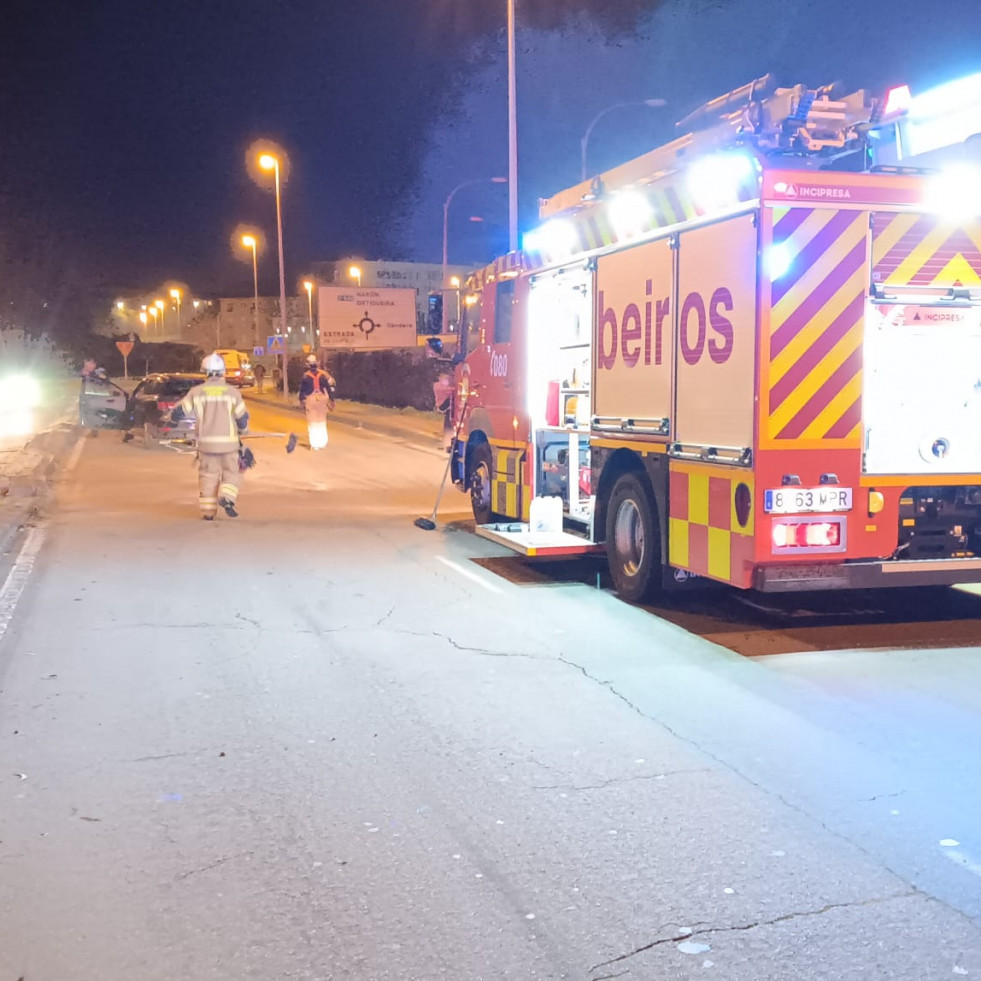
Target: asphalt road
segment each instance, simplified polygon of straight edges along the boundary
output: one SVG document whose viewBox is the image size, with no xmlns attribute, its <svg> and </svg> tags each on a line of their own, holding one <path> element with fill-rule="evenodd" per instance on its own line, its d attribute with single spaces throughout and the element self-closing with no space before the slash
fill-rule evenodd
<svg viewBox="0 0 981 981">
<path fill-rule="evenodd" d="M 106 435 L 82 443 L 48 516 L 11 555 L 0 607 L 0 981 L 326 979 L 604 979 L 938 979 L 981 975 L 981 879 L 978 652 L 960 626 L 950 647 L 911 631 L 902 649 L 876 650 L 875 636 L 893 637 L 899 612 L 848 601 L 756 607 L 728 594 L 707 594 L 648 609 L 628 608 L 607 591 L 597 566 L 530 568 L 468 532 L 465 498 L 450 490 L 435 533 L 411 524 L 430 510 L 445 458 L 422 438 L 397 439 L 334 424 L 326 452 L 285 454 L 281 437 L 253 440 L 260 465 L 248 474 L 238 520 L 198 521 L 192 458 Z M 902 604 L 917 624 L 970 624 L 977 598 L 947 593 Z M 260 407 L 254 427 L 284 433 L 298 417 Z M 769 654 L 761 638 L 773 633 L 795 653 Z"/>
</svg>

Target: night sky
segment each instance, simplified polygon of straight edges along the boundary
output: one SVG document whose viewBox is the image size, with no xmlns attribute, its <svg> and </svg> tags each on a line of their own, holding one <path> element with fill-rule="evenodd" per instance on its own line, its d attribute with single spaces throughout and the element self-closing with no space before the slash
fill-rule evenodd
<svg viewBox="0 0 981 981">
<path fill-rule="evenodd" d="M 309 261 L 357 255 L 439 261 L 443 199 L 464 179 L 507 174 L 504 0 L 328 0 L 157 2 L 8 0 L 0 33 L 0 290 L 8 294 L 22 281 L 39 277 L 62 293 L 81 281 L 111 291 L 153 288 L 166 278 L 184 279 L 197 294 L 248 292 L 252 270 L 233 256 L 229 240 L 239 222 L 257 223 L 274 242 L 274 201 L 245 171 L 245 151 L 256 138 L 276 139 L 290 154 L 291 172 L 284 196 L 288 277 L 291 286 Z M 590 161 L 601 169 L 672 137 L 672 123 L 693 106 L 771 70 L 784 84 L 842 81 L 877 91 L 902 80 L 919 89 L 981 68 L 981 2 L 805 0 L 517 0 L 521 225 L 533 223 L 537 200 L 578 179 L 580 136 L 596 113 L 614 102 L 661 97 L 668 109 L 627 108 L 603 118 L 590 141 Z M 451 262 L 480 262 L 506 246 L 507 188 L 487 183 L 457 195 L 451 216 Z M 262 290 L 275 293 L 277 275 L 274 249 L 261 259 Z"/>
</svg>

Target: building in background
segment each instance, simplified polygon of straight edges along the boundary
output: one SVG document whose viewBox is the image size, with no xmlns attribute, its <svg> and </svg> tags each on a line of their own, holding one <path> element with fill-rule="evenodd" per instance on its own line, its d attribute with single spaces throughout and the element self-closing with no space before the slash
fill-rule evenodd
<svg viewBox="0 0 981 981">
<path fill-rule="evenodd" d="M 253 315 L 254 297 L 222 297 L 185 324 L 180 340 L 203 350 L 231 348 L 251 353 L 256 346 L 265 348 L 267 337 L 283 332 L 279 310 L 279 297 L 259 297 L 257 331 Z M 306 346 L 313 346 L 315 342 L 311 340 L 308 301 L 305 295 L 287 297 L 287 320 L 286 327 L 287 343 L 290 351 L 299 352 Z"/>
</svg>

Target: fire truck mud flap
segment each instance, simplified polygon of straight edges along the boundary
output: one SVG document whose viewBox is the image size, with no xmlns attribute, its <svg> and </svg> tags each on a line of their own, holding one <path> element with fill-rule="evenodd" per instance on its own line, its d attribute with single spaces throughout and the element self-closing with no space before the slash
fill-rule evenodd
<svg viewBox="0 0 981 981">
<path fill-rule="evenodd" d="M 476 526 L 475 531 L 478 536 L 494 542 L 525 556 L 541 558 L 575 556 L 604 551 L 604 545 L 590 542 L 578 536 L 561 531 L 545 532 L 532 531 L 527 523 L 515 522 L 501 522 Z"/>
<path fill-rule="evenodd" d="M 937 586 L 981 582 L 981 558 L 922 560 L 897 560 L 832 564 L 758 566 L 754 571 L 753 588 L 763 592 L 798 592 L 853 588 L 864 589 L 884 587 Z"/>
</svg>

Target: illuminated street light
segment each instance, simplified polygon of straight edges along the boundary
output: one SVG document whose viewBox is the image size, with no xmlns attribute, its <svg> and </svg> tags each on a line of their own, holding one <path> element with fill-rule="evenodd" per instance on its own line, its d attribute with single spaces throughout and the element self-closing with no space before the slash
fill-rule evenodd
<svg viewBox="0 0 981 981">
<path fill-rule="evenodd" d="M 120 300 L 116 302 L 116 308 L 121 311 L 123 310 L 125 305 L 124 301 Z"/>
<path fill-rule="evenodd" d="M 164 335 L 165 329 L 165 302 L 161 299 L 154 300 L 154 305 L 159 311 L 160 320 L 159 321 L 161 337 Z"/>
<path fill-rule="evenodd" d="M 606 108 L 596 115 L 588 127 L 581 141 L 581 179 L 584 183 L 588 179 L 587 168 L 587 152 L 588 142 L 593 129 L 598 121 L 608 113 L 621 108 L 633 106 L 646 106 L 654 108 L 664 107 L 667 103 L 662 99 L 646 99 L 617 103 Z"/>
<path fill-rule="evenodd" d="M 152 306 L 147 310 L 153 318 L 153 328 L 150 335 L 156 334 L 157 330 L 157 323 L 160 312 L 156 306 Z M 145 313 L 144 316 L 144 323 L 145 321 Z"/>
<path fill-rule="evenodd" d="M 308 309 L 311 343 L 313 343 L 314 333 L 313 321 L 312 302 L 313 282 L 309 280 L 304 280 L 303 286 L 307 293 L 308 297 Z"/>
<path fill-rule="evenodd" d="M 281 330 L 284 335 L 288 333 L 287 326 L 284 255 L 283 244 L 280 174 L 280 162 L 278 157 L 265 153 L 259 157 L 259 165 L 262 169 L 274 171 L 275 183 L 279 261 Z M 282 358 L 282 376 L 284 400 L 289 401 L 289 394 L 287 372 L 287 354 L 284 347 Z"/>
<path fill-rule="evenodd" d="M 451 191 L 444 202 L 443 215 L 443 237 L 442 268 L 441 289 L 445 289 L 447 285 L 448 261 L 448 230 L 450 205 L 457 192 L 466 187 L 474 184 L 488 182 L 500 184 L 509 182 L 507 177 L 493 177 L 491 178 L 477 178 L 464 181 Z"/>
<path fill-rule="evenodd" d="M 176 301 L 178 328 L 178 336 L 180 333 L 182 328 L 181 319 L 181 290 L 177 288 L 171 288 L 169 292 L 170 296 Z"/>
<path fill-rule="evenodd" d="M 355 265 L 349 266 L 348 273 L 349 277 L 356 279 L 360 290 L 362 283 L 362 271 L 360 267 Z"/>
<path fill-rule="evenodd" d="M 254 312 L 253 347 L 259 346 L 258 315 L 258 292 L 257 269 L 257 240 L 253 235 L 247 234 L 242 236 L 241 242 L 243 246 L 252 250 L 254 281 Z"/>
</svg>

